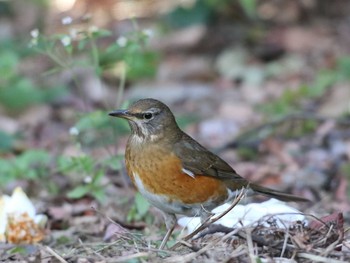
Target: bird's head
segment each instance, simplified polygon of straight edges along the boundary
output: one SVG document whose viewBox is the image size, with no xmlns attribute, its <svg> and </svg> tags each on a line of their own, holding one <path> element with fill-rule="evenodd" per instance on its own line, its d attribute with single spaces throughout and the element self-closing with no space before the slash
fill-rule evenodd
<svg viewBox="0 0 350 263">
<path fill-rule="evenodd" d="M 163 103 L 157 100 L 153 99 L 141 99 L 132 104 L 128 109 L 122 110 L 116 110 L 109 113 L 110 116 L 112 116 L 126 119 L 128 121 L 132 131 L 132 135 L 137 137 L 142 140 L 149 141 L 157 141 L 157 140 L 165 137 L 170 139 L 176 136 L 178 131 L 180 130 L 177 124 L 174 116 L 170 109 Z"/>
</svg>

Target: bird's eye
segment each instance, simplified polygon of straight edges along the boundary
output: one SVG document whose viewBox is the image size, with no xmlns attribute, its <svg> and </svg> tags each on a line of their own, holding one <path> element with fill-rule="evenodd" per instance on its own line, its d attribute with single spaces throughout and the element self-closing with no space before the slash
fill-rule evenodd
<svg viewBox="0 0 350 263">
<path fill-rule="evenodd" d="M 143 116 L 144 119 L 149 120 L 153 117 L 153 114 L 151 113 L 145 113 Z"/>
</svg>

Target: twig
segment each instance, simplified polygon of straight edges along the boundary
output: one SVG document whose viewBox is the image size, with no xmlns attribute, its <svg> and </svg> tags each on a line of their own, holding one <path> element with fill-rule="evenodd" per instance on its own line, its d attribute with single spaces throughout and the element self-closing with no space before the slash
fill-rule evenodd
<svg viewBox="0 0 350 263">
<path fill-rule="evenodd" d="M 248 251 L 249 257 L 251 262 L 256 262 L 255 254 L 254 251 L 254 247 L 251 234 L 251 229 L 249 228 L 245 228 L 246 235 L 246 239 L 248 247 Z"/>
<path fill-rule="evenodd" d="M 329 253 L 335 249 L 338 244 L 340 244 L 340 243 L 343 238 L 341 235 L 339 235 L 337 240 L 336 240 L 327 247 L 321 255 L 325 256 L 329 255 Z"/>
<path fill-rule="evenodd" d="M 194 259 L 200 255 L 206 252 L 210 249 L 216 245 L 220 242 L 224 242 L 227 239 L 234 235 L 238 232 L 238 229 L 235 229 L 221 238 L 210 243 L 205 246 L 196 252 L 193 252 L 186 255 L 180 256 L 175 256 L 171 258 L 166 259 L 164 262 L 168 263 L 179 262 L 192 262 L 193 260 Z M 176 245 L 175 243 L 174 247 Z"/>
<path fill-rule="evenodd" d="M 88 254 L 92 253 L 91 252 L 97 256 L 101 259 L 105 259 L 104 257 L 97 252 L 90 248 L 90 251 L 85 245 L 79 237 L 78 241 L 79 243 L 83 248 L 86 252 Z"/>
<path fill-rule="evenodd" d="M 284 257 L 283 256 L 287 248 L 287 244 L 289 236 L 289 231 L 286 231 L 286 232 L 283 244 L 282 249 L 280 256 L 280 257 Z"/>
<path fill-rule="evenodd" d="M 149 253 L 145 252 L 141 252 L 134 254 L 120 257 L 110 260 L 109 258 L 108 262 L 110 263 L 119 262 L 126 262 L 133 259 L 136 259 L 141 257 L 145 257 L 149 256 Z"/>
<path fill-rule="evenodd" d="M 51 248 L 47 246 L 44 246 L 45 250 L 54 257 L 62 263 L 69 263 L 63 258 L 56 252 Z"/>
<path fill-rule="evenodd" d="M 239 258 L 238 257 L 245 254 L 246 252 L 245 246 L 243 245 L 239 245 L 238 247 L 231 252 L 231 257 L 235 258 Z"/>
<path fill-rule="evenodd" d="M 124 230 L 126 235 L 125 235 L 122 236 L 126 239 L 129 238 L 130 240 L 130 237 L 126 236 L 127 235 L 131 236 L 133 239 L 130 241 L 135 241 L 135 239 L 141 243 L 146 246 L 147 245 L 145 241 L 138 237 L 137 236 L 137 235 L 128 230 L 128 229 L 121 224 L 117 222 L 110 217 L 104 213 L 98 210 L 97 208 L 93 207 L 91 208 L 97 213 L 105 218 L 111 223 L 122 228 L 123 232 Z"/>
<path fill-rule="evenodd" d="M 94 251 L 96 253 L 98 253 L 104 250 L 117 244 L 118 243 L 120 243 L 120 240 L 116 240 L 116 241 L 109 243 L 106 245 L 105 245 L 102 247 Z"/>
<path fill-rule="evenodd" d="M 308 259 L 314 261 L 312 262 L 317 262 L 334 263 L 347 263 L 347 261 L 345 261 L 334 259 L 327 257 L 305 253 L 298 253 L 297 256 L 299 257 Z"/>
<path fill-rule="evenodd" d="M 210 225 L 214 223 L 220 219 L 233 209 L 242 199 L 244 197 L 245 191 L 247 189 L 243 188 L 242 189 L 239 194 L 233 201 L 229 208 L 217 216 L 209 217 L 193 232 L 182 239 L 184 241 L 186 241 L 190 239 L 206 228 Z M 173 250 L 179 247 L 181 244 L 182 243 L 178 242 L 169 249 L 172 250 Z"/>
</svg>

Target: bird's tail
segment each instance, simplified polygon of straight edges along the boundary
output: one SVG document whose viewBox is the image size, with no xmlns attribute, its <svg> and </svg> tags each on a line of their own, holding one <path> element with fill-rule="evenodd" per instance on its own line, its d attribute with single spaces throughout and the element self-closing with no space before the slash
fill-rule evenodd
<svg viewBox="0 0 350 263">
<path fill-rule="evenodd" d="M 278 199 L 278 200 L 285 201 L 305 202 L 311 201 L 308 199 L 290 194 L 279 191 L 254 184 L 249 184 L 249 188 L 250 188 L 255 192 L 259 193 L 263 195 Z"/>
</svg>

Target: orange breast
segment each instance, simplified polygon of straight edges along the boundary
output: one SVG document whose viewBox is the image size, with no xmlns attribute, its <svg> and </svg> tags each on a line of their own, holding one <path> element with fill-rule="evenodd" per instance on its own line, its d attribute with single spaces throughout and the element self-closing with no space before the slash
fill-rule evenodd
<svg viewBox="0 0 350 263">
<path fill-rule="evenodd" d="M 168 197 L 170 202 L 175 201 L 179 201 L 185 204 L 190 204 L 203 203 L 211 200 L 220 203 L 224 201 L 228 196 L 226 187 L 222 181 L 212 177 L 199 175 L 195 175 L 194 178 L 182 172 L 182 166 L 181 162 L 174 154 L 170 154 L 161 149 L 153 148 L 152 150 L 140 152 L 127 150 L 126 155 L 126 164 L 128 173 L 136 186 L 134 175 L 137 174 L 142 182 L 142 186 L 148 191 L 154 194 L 164 195 Z"/>
</svg>

